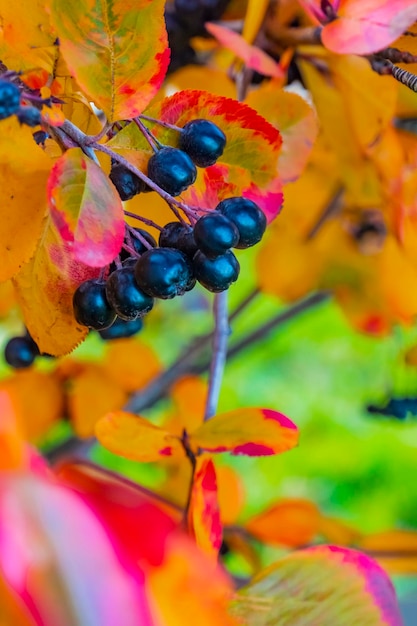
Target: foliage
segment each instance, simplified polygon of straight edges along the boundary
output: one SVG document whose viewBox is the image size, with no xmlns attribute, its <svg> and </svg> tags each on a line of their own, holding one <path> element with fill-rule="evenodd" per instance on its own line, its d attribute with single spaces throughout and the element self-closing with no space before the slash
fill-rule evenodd
<svg viewBox="0 0 417 626">
<path fill-rule="evenodd" d="M 417 312 L 416 215 L 415 49 L 416 4 L 408 0 L 331 0 L 219 2 L 213 20 L 203 2 L 95 2 L 31 1 L 12 6 L 1 0 L 0 150 L 3 210 L 0 217 L 3 264 L 0 272 L 4 334 L 9 336 L 20 326 L 33 366 L 7 371 L 0 384 L 0 622 L 13 626 L 109 624 L 174 626 L 187 623 L 212 624 L 402 624 L 396 597 L 387 573 L 416 573 L 414 530 L 398 528 L 396 515 L 386 516 L 385 528 L 358 523 L 340 491 L 339 473 L 354 479 L 362 476 L 354 449 L 376 433 L 375 466 L 385 458 L 378 451 L 403 432 L 389 424 L 386 431 L 365 422 L 363 406 L 376 416 L 396 411 L 398 420 L 413 412 L 415 390 L 401 389 L 391 398 L 376 397 L 381 386 L 363 379 L 374 367 L 368 354 L 393 353 L 414 385 L 415 335 L 397 328 L 412 325 Z M 208 329 L 208 293 L 196 285 L 194 225 L 229 197 L 254 202 L 268 232 L 255 251 L 226 249 L 220 283 L 200 280 L 213 295 L 214 330 Z M 226 139 L 224 150 L 207 168 L 198 167 L 181 151 L 185 170 L 163 172 L 178 180 L 185 175 L 184 191 L 175 197 L 147 165 L 164 146 L 179 154 L 180 134 L 188 121 L 208 119 Z M 116 318 L 107 279 L 123 268 L 132 276 L 126 298 L 155 297 L 160 303 L 149 315 L 144 341 L 130 336 L 126 324 L 139 319 L 144 312 L 117 313 L 126 336 L 104 340 L 102 312 Z M 362 358 L 356 380 L 346 373 L 335 403 L 320 387 L 321 357 L 330 370 L 332 349 L 325 342 L 343 328 L 345 356 Z M 146 256 L 173 221 L 178 234 L 167 247 L 179 257 L 178 268 L 148 265 L 154 291 L 147 293 L 140 278 Z M 271 331 L 309 311 L 312 332 L 297 326 L 303 344 L 269 342 L 270 358 L 256 364 L 257 351 Z M 88 305 L 97 319 L 87 327 L 73 306 L 73 294 L 88 283 L 102 290 Z M 307 487 L 276 491 L 276 484 L 287 468 L 308 478 Z M 231 288 L 232 313 L 227 306 L 227 258 L 233 258 L 239 286 Z M 335 494 L 332 504 L 317 488 L 323 466 Z M 326 328 L 315 327 L 312 309 L 320 304 Z M 220 396 L 226 358 L 241 354 L 246 354 L 226 372 Z M 357 498 L 372 498 L 367 486 L 354 485 Z M 11 86 L 20 93 L 16 107 L 6 99 Z M 175 67 L 185 66 L 168 75 L 171 49 Z M 342 403 L 347 395 L 357 394 L 356 405 Z M 294 358 L 296 378 L 284 370 Z M 262 305 L 271 312 L 266 322 L 261 317 Z M 200 68 L 184 67 L 197 56 Z M 237 330 L 228 347 L 229 325 Z M 253 300 L 262 304 L 250 318 Z M 342 407 L 334 422 L 327 414 Z M 167 280 L 175 291 L 163 291 Z"/>
</svg>

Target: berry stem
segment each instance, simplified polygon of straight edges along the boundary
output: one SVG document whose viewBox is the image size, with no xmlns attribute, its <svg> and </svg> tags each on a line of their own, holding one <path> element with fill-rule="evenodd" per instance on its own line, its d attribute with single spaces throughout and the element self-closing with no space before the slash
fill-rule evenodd
<svg viewBox="0 0 417 626">
<path fill-rule="evenodd" d="M 130 217 L 134 219 L 136 219 L 160 231 L 162 230 L 162 227 L 156 223 L 149 219 L 131 212 L 126 210 L 124 210 L 124 212 L 125 216 Z M 127 225 L 130 230 L 131 226 Z"/>
<path fill-rule="evenodd" d="M 149 144 L 154 152 L 157 152 L 160 148 L 164 147 L 152 134 L 150 130 L 141 122 L 139 118 L 134 118 L 133 121 L 134 122 Z"/>
<path fill-rule="evenodd" d="M 178 132 L 182 132 L 183 130 L 182 128 L 164 121 L 152 118 L 148 116 L 142 114 L 138 116 L 140 119 L 154 123 L 168 129 L 173 130 Z"/>
<path fill-rule="evenodd" d="M 145 237 L 138 232 L 136 231 L 132 228 L 128 228 L 128 230 L 130 237 L 134 237 L 140 241 L 147 249 L 153 249 L 153 247 Z M 136 256 L 137 252 L 134 252 L 135 257 Z"/>
<path fill-rule="evenodd" d="M 98 134 L 94 135 L 88 135 L 86 141 L 87 145 L 90 145 L 98 142 L 104 137 L 105 137 L 112 127 L 112 125 L 107 122 L 106 122 L 101 130 Z"/>
<path fill-rule="evenodd" d="M 221 387 L 227 356 L 227 346 L 230 330 L 228 316 L 228 297 L 227 290 L 215 295 L 213 307 L 215 327 L 213 335 L 213 340 L 212 344 L 213 348 L 209 376 L 209 385 L 204 418 L 205 422 L 216 414 Z"/>
</svg>

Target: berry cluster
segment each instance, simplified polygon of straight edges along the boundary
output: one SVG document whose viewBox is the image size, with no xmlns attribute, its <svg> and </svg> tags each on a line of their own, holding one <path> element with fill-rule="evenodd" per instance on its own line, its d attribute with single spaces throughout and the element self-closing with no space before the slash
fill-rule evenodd
<svg viewBox="0 0 417 626">
<path fill-rule="evenodd" d="M 197 62 L 196 54 L 190 44 L 190 39 L 196 36 L 206 36 L 207 33 L 204 26 L 206 22 L 219 20 L 228 5 L 230 0 L 174 0 L 173 4 L 167 3 L 165 17 L 170 49 L 171 49 L 171 61 L 169 71 L 174 71 L 185 65 Z"/>
<path fill-rule="evenodd" d="M 74 295 L 73 302 L 75 318 L 80 324 L 99 331 L 103 335 L 127 336 L 136 332 L 135 322 L 141 326 L 141 319 L 154 307 L 154 299 L 171 299 L 193 289 L 197 281 L 208 290 L 215 293 L 226 290 L 238 278 L 240 266 L 231 248 L 243 249 L 253 246 L 261 240 L 266 227 L 266 216 L 255 203 L 243 197 L 231 197 L 220 202 L 215 209 L 207 212 L 197 219 L 194 211 L 187 213 L 190 224 L 183 219 L 166 224 L 160 231 L 158 244 L 147 231 L 127 226 L 124 244 L 118 258 L 102 274 L 101 278 L 89 280 L 80 285 Z M 148 162 L 148 178 L 171 196 L 177 196 L 196 180 L 197 167 L 210 167 L 222 154 L 226 144 L 226 137 L 221 129 L 208 120 L 197 119 L 188 123 L 180 130 L 179 147 L 159 146 Z M 110 176 L 123 201 L 145 190 L 146 186 L 140 178 L 118 162 L 113 161 Z"/>
<path fill-rule="evenodd" d="M 33 127 L 38 126 L 41 122 L 41 112 L 37 107 L 30 105 L 22 104 L 22 96 L 20 88 L 15 84 L 4 79 L 0 81 L 0 120 L 16 115 L 20 123 Z"/>
</svg>

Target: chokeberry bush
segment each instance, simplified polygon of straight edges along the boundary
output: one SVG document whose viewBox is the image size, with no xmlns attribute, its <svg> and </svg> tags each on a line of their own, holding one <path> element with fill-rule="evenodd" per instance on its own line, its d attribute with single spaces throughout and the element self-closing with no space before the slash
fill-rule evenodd
<svg viewBox="0 0 417 626">
<path fill-rule="evenodd" d="M 403 430 L 370 431 L 369 418 L 404 420 L 417 413 L 415 392 L 401 387 L 382 399 L 380 376 L 369 359 L 359 367 L 352 358 L 356 350 L 398 360 L 415 387 L 416 346 L 412 327 L 417 313 L 416 199 L 417 131 L 417 5 L 410 0 L 299 0 L 149 0 L 93 2 L 89 0 L 29 0 L 17 4 L 0 0 L 0 311 L 4 341 L 4 377 L 0 382 L 0 623 L 9 626 L 173 626 L 196 623 L 200 626 L 335 625 L 401 625 L 400 608 L 388 574 L 415 573 L 416 487 L 397 514 L 386 513 L 391 476 L 381 470 L 387 458 L 402 463 L 403 475 L 413 475 L 412 442 L 416 430 L 394 456 L 375 456 L 365 481 L 356 450 L 370 434 L 378 433 L 380 450 L 405 437 Z M 350 363 L 339 401 L 340 444 L 331 439 L 331 405 L 318 358 L 334 324 L 348 335 L 340 358 L 333 354 L 324 371 Z M 314 341 L 300 325 L 291 347 L 294 363 L 270 338 L 273 330 L 318 308 L 322 304 L 324 324 L 313 327 Z M 382 524 L 356 524 L 338 473 L 343 474 L 364 510 L 384 482 L 384 512 L 373 513 Z M 359 391 L 363 417 L 353 420 L 342 402 Z M 226 360 L 241 356 L 233 378 L 223 378 Z M 264 348 L 264 361 L 247 356 L 258 344 Z M 292 469 L 293 479 L 283 480 L 285 467 Z M 344 505 L 353 519 L 341 519 Z M 249 314 L 255 300 L 261 313 Z"/>
</svg>

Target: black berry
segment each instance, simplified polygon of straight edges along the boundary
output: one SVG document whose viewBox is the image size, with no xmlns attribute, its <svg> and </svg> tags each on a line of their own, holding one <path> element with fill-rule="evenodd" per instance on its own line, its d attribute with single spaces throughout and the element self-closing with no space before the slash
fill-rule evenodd
<svg viewBox="0 0 417 626">
<path fill-rule="evenodd" d="M 25 106 L 20 108 L 17 114 L 17 117 L 20 123 L 31 127 L 35 127 L 41 123 L 41 112 L 36 107 L 30 106 Z"/>
<path fill-rule="evenodd" d="M 159 245 L 162 247 L 175 248 L 180 250 L 189 257 L 192 258 L 197 250 L 198 247 L 194 239 L 193 229 L 186 224 L 176 221 L 178 222 L 171 222 L 165 225 L 160 234 L 159 239 Z"/>
<path fill-rule="evenodd" d="M 136 281 L 140 288 L 146 293 L 154 297 L 165 299 L 170 299 L 178 295 L 182 295 L 193 286 L 194 278 L 190 261 L 181 251 L 170 248 L 155 248 L 144 253 L 138 261 L 135 267 L 135 275 Z"/>
<path fill-rule="evenodd" d="M 106 297 L 110 305 L 121 319 L 128 321 L 133 320 L 140 316 L 141 317 L 150 311 L 153 307 L 154 302 L 152 297 L 143 292 L 136 284 L 133 267 L 123 267 L 113 272 L 108 278 L 106 284 Z"/>
<path fill-rule="evenodd" d="M 225 254 L 218 256 L 214 259 L 210 259 L 198 250 L 193 260 L 193 269 L 197 279 L 208 291 L 215 292 L 220 292 L 228 289 L 231 284 L 236 281 L 239 275 L 240 267 L 239 262 L 231 251 L 227 251 Z"/>
<path fill-rule="evenodd" d="M 37 346 L 31 337 L 25 336 L 23 337 L 15 337 L 9 340 L 5 348 L 5 359 L 8 364 L 15 368 L 26 368 L 33 364 L 36 357 L 40 354 Z"/>
<path fill-rule="evenodd" d="M 118 164 L 113 164 L 109 175 L 110 179 L 116 188 L 122 201 L 129 200 L 139 193 L 144 190 L 144 184 L 142 180 L 122 165 Z"/>
<path fill-rule="evenodd" d="M 4 80 L 0 80 L 0 120 L 7 118 L 14 114 L 18 112 L 20 105 L 20 92 L 19 88 L 15 85 Z"/>
<path fill-rule="evenodd" d="M 235 224 L 239 232 L 239 243 L 233 247 L 241 249 L 251 247 L 261 240 L 267 225 L 266 217 L 262 210 L 251 200 L 241 197 L 233 197 L 224 200 L 217 205 L 216 209 L 222 214 Z"/>
<path fill-rule="evenodd" d="M 127 338 L 132 336 L 138 333 L 142 329 L 143 325 L 142 318 L 137 318 L 134 320 L 127 321 L 117 317 L 114 323 L 108 328 L 99 332 L 101 338 L 105 340 L 110 340 L 114 339 Z"/>
<path fill-rule="evenodd" d="M 226 136 L 220 128 L 210 121 L 203 119 L 196 119 L 187 123 L 184 127 L 180 135 L 179 145 L 180 149 L 185 151 L 191 158 L 196 165 L 200 167 L 207 167 L 213 165 L 223 153 L 226 142 Z"/>
<path fill-rule="evenodd" d="M 128 245 L 133 248 L 138 255 L 140 255 L 150 248 L 143 243 L 143 239 L 151 245 L 149 246 L 156 247 L 157 243 L 153 236 L 147 231 L 143 229 L 139 228 L 134 228 L 131 234 L 130 239 L 124 240 Z M 126 250 L 123 247 L 120 253 L 120 257 L 121 261 L 124 261 L 131 256 L 131 253 Z M 138 236 L 135 236 L 135 232 Z"/>
<path fill-rule="evenodd" d="M 222 254 L 238 244 L 240 235 L 238 230 L 235 224 L 221 213 L 214 212 L 205 215 L 198 220 L 194 227 L 194 239 L 199 249 L 209 258 L 213 258 Z"/>
<path fill-rule="evenodd" d="M 75 318 L 79 324 L 98 330 L 102 330 L 112 325 L 116 318 L 116 314 L 108 302 L 106 296 L 106 286 L 105 282 L 99 279 L 92 279 L 82 283 L 77 289 L 73 297 L 73 306 Z"/>
<path fill-rule="evenodd" d="M 164 147 L 153 154 L 148 163 L 148 177 L 169 194 L 173 196 L 177 196 L 187 189 L 191 185 L 195 182 L 197 171 L 193 162 L 189 156 L 181 150 L 169 147 Z"/>
</svg>

